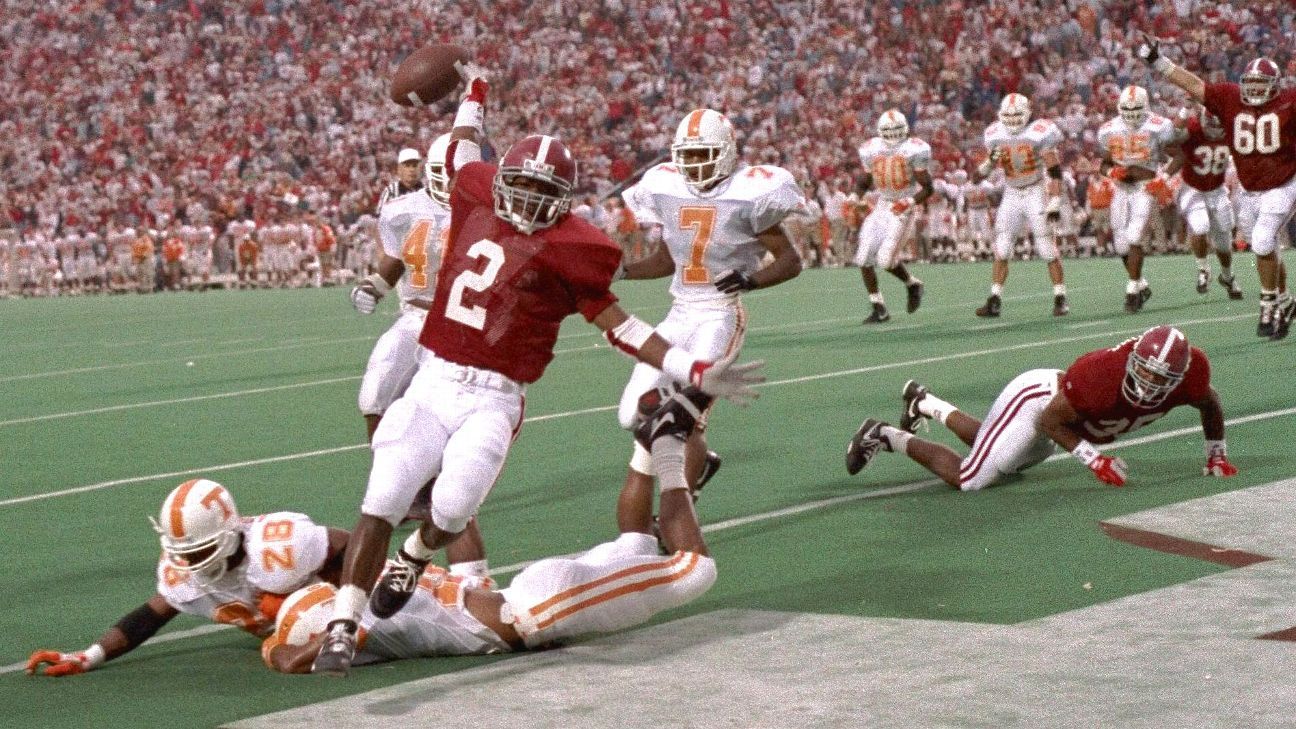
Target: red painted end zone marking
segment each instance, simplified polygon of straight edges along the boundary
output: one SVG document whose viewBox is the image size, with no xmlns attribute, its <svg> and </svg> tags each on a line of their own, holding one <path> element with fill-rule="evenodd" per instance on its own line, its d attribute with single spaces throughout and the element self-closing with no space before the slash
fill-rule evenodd
<svg viewBox="0 0 1296 729">
<path fill-rule="evenodd" d="M 1100 526 L 1107 535 L 1120 541 L 1169 554 L 1188 557 L 1218 564 L 1231 568 L 1240 568 L 1274 559 L 1273 558 L 1235 549 L 1218 547 L 1213 545 L 1134 528 L 1103 522 L 1099 522 Z"/>
<path fill-rule="evenodd" d="M 1235 569 L 1273 560 L 1273 558 L 1236 549 L 1218 547 L 1208 544 L 1139 529 L 1100 522 L 1100 527 L 1109 537 L 1134 545 L 1170 554 L 1203 560 Z M 1296 626 L 1256 636 L 1258 639 L 1296 642 Z"/>
</svg>

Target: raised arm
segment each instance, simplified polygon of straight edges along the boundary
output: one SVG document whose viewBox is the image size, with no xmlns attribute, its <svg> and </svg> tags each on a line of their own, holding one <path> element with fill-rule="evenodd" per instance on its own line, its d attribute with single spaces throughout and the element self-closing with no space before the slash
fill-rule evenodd
<svg viewBox="0 0 1296 729">
<path fill-rule="evenodd" d="M 1136 52 L 1138 56 L 1160 73 L 1171 83 L 1183 90 L 1195 101 L 1199 103 L 1204 103 L 1205 97 L 1205 83 L 1201 78 L 1183 68 L 1178 66 L 1159 52 L 1160 40 L 1144 33 L 1142 42 Z"/>
</svg>

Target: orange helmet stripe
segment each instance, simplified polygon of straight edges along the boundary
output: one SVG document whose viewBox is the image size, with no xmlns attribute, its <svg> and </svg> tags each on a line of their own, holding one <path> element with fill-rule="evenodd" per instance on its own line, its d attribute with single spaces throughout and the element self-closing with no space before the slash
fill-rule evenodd
<svg viewBox="0 0 1296 729">
<path fill-rule="evenodd" d="M 170 525 L 173 537 L 178 538 L 185 537 L 182 508 L 190 492 L 200 479 L 193 479 L 183 483 L 176 490 L 173 495 L 170 507 Z"/>
<path fill-rule="evenodd" d="M 334 597 L 335 591 L 324 585 L 310 591 L 293 605 L 281 623 L 278 632 L 282 640 L 286 640 L 299 617 L 308 610 Z"/>
<path fill-rule="evenodd" d="M 700 126 L 706 110 L 702 109 L 697 109 L 692 112 L 688 118 L 686 136 L 691 137 L 696 137 L 700 135 Z"/>
</svg>

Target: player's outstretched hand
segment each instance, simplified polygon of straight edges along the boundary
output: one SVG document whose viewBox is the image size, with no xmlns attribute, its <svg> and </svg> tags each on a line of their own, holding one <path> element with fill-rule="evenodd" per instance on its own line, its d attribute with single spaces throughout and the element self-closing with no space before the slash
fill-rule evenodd
<svg viewBox="0 0 1296 729">
<path fill-rule="evenodd" d="M 1098 480 L 1115 487 L 1121 487 L 1125 484 L 1127 477 L 1127 466 L 1123 459 L 1106 455 L 1100 455 L 1088 465 Z"/>
<path fill-rule="evenodd" d="M 1160 40 L 1146 33 L 1142 33 L 1142 41 L 1136 50 L 1136 55 L 1142 60 L 1151 65 L 1155 65 L 1160 56 L 1159 47 Z"/>
<path fill-rule="evenodd" d="M 29 675 L 44 675 L 54 677 L 59 677 L 80 674 L 92 669 L 90 661 L 84 652 L 74 653 L 63 653 L 56 650 L 41 649 L 33 652 L 26 665 L 25 672 Z M 42 670 L 44 663 L 49 665 Z"/>
<path fill-rule="evenodd" d="M 693 365 L 690 375 L 690 382 L 704 392 L 711 395 L 729 400 L 742 407 L 746 407 L 759 397 L 759 393 L 753 389 L 754 385 L 763 383 L 766 379 L 762 371 L 764 361 L 757 361 L 731 365 L 731 357 L 715 362 L 696 361 Z"/>
<path fill-rule="evenodd" d="M 484 66 L 471 62 L 455 62 L 455 68 L 465 83 L 465 91 L 464 98 L 483 102 L 489 89 L 490 79 L 490 73 Z"/>
<path fill-rule="evenodd" d="M 1238 469 L 1228 461 L 1227 457 L 1223 455 L 1213 455 L 1208 458 L 1207 464 L 1203 467 L 1203 475 L 1221 478 L 1227 478 L 1237 475 Z"/>
</svg>

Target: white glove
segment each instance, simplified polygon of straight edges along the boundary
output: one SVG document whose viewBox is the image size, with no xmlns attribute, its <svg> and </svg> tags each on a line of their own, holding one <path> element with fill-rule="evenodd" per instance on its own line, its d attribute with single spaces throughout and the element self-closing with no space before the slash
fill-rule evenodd
<svg viewBox="0 0 1296 729">
<path fill-rule="evenodd" d="M 760 396 L 752 387 L 767 380 L 762 372 L 764 361 L 749 362 L 738 365 L 733 364 L 737 351 L 718 361 L 694 360 L 692 355 L 678 347 L 671 347 L 663 358 L 662 371 L 677 382 L 695 386 L 707 394 L 729 400 L 744 408 Z"/>
<path fill-rule="evenodd" d="M 466 86 L 471 88 L 473 81 L 479 79 L 489 84 L 490 80 L 490 72 L 484 67 L 473 62 L 455 62 L 455 68 L 465 83 Z"/>
<path fill-rule="evenodd" d="M 350 297 L 354 307 L 360 313 L 368 315 L 373 313 L 376 309 L 377 304 L 392 287 L 376 273 L 367 277 L 351 290 Z"/>
</svg>

